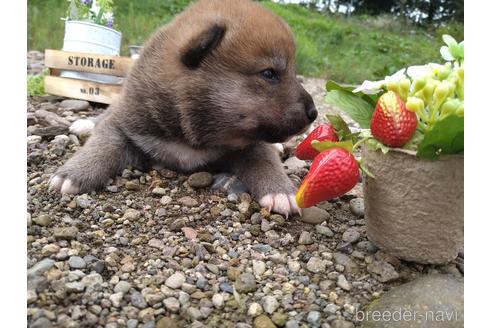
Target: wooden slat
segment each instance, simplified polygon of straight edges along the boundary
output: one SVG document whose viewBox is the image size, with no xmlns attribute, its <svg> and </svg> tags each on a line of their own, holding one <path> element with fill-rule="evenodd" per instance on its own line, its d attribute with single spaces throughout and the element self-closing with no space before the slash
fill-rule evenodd
<svg viewBox="0 0 492 328">
<path fill-rule="evenodd" d="M 127 74 L 133 62 L 132 58 L 126 57 L 110 56 L 87 53 L 73 52 L 45 49 L 45 66 L 50 68 L 84 72 L 97 73 L 123 77 Z"/>
<path fill-rule="evenodd" d="M 72 98 L 85 100 L 107 104 L 111 104 L 119 95 L 122 88 L 120 85 L 106 84 L 96 82 L 51 76 L 45 76 L 44 83 L 45 92 L 51 94 Z"/>
</svg>

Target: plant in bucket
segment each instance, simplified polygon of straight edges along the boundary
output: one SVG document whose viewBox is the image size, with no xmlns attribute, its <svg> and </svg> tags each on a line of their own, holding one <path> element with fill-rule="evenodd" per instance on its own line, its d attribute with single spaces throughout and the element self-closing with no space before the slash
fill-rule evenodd
<svg viewBox="0 0 492 328">
<path fill-rule="evenodd" d="M 69 5 L 67 12 L 67 17 L 62 18 L 65 22 L 65 33 L 63 47 L 63 51 L 68 51 L 99 54 L 102 55 L 119 56 L 120 52 L 122 34 L 113 28 L 114 24 L 112 7 L 113 5 L 113 0 L 68 0 Z M 68 71 L 62 71 L 60 76 L 65 77 L 88 80 L 104 83 L 109 83 L 113 84 L 120 83 L 123 79 L 116 77 L 102 74 Z"/>
<path fill-rule="evenodd" d="M 342 195 L 356 185 L 360 167 L 363 172 L 363 184 L 365 211 L 368 238 L 384 251 L 405 260 L 426 263 L 440 264 L 452 261 L 463 247 L 464 145 L 464 42 L 458 43 L 449 35 L 444 35 L 443 39 L 446 45 L 440 48 L 445 64 L 433 63 L 405 68 L 381 81 L 366 81 L 359 87 L 343 86 L 328 80 L 326 101 L 342 110 L 360 125 L 360 131 L 352 132 L 340 116 L 328 115 L 329 127 L 335 131 L 336 139 L 327 133 L 314 135 L 299 145 L 296 154 L 305 159 L 314 159 L 311 168 L 297 192 L 297 202 L 300 207 L 309 207 L 321 201 Z M 355 158 L 352 151 L 361 147 L 361 158 Z M 305 157 L 307 147 L 310 158 Z"/>
</svg>

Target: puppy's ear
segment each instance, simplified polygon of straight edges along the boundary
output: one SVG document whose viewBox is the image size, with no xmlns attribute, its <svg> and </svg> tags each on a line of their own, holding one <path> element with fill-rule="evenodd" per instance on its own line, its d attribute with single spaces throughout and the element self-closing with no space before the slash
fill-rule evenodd
<svg viewBox="0 0 492 328">
<path fill-rule="evenodd" d="M 201 33 L 196 37 L 191 40 L 188 44 L 181 59 L 184 65 L 185 65 L 191 69 L 196 69 L 207 55 L 211 52 L 218 46 L 224 35 L 225 31 L 225 27 L 217 24 L 214 24 L 206 30 Z"/>
</svg>

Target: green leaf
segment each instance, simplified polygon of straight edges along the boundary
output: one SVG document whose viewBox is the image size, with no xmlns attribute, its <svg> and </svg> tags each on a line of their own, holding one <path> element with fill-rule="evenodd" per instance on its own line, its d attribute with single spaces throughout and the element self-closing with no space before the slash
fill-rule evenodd
<svg viewBox="0 0 492 328">
<path fill-rule="evenodd" d="M 442 37 L 442 38 L 444 42 L 448 47 L 452 47 L 453 45 L 457 45 L 457 42 L 452 36 L 445 34 Z"/>
<path fill-rule="evenodd" d="M 385 154 L 389 152 L 390 148 L 377 140 L 373 138 L 372 138 L 367 141 L 367 143 L 368 147 L 373 150 L 381 150 L 383 154 Z"/>
<path fill-rule="evenodd" d="M 327 150 L 327 149 L 336 148 L 336 147 L 345 149 L 351 153 L 353 148 L 353 143 L 350 141 L 341 141 L 337 142 L 327 141 L 321 141 L 313 140 L 311 143 L 312 147 L 316 150 L 320 152 Z"/>
<path fill-rule="evenodd" d="M 351 131 L 347 124 L 340 115 L 333 115 L 327 114 L 326 116 L 329 121 L 333 127 L 334 130 L 337 135 L 339 140 L 346 140 L 349 135 L 351 135 Z"/>
<path fill-rule="evenodd" d="M 329 92 L 328 92 L 325 98 L 326 102 L 337 107 L 341 109 L 345 112 L 355 121 L 359 124 L 361 128 L 369 128 L 374 108 L 372 104 L 348 91 L 342 90 L 334 90 Z"/>
<path fill-rule="evenodd" d="M 381 94 L 384 93 L 384 90 L 377 94 L 368 95 L 361 92 L 353 93 L 352 91 L 358 86 L 350 85 L 343 85 L 336 82 L 332 80 L 328 80 L 326 84 L 326 89 L 329 93 L 329 91 L 339 90 L 351 92 L 354 95 L 363 99 L 369 103 L 374 107 Z"/>
<path fill-rule="evenodd" d="M 419 145 L 422 141 L 424 137 L 424 135 L 421 131 L 417 130 L 416 130 L 412 137 L 410 139 L 402 148 L 405 149 L 416 151 Z"/>
<path fill-rule="evenodd" d="M 444 154 L 459 154 L 464 152 L 464 118 L 456 115 L 451 115 L 439 121 L 437 121 L 433 127 L 425 133 L 424 137 L 418 148 L 417 157 L 433 160 L 438 159 L 439 155 Z"/>
<path fill-rule="evenodd" d="M 350 85 L 343 85 L 336 82 L 332 80 L 328 80 L 326 84 L 326 90 L 328 91 L 339 90 L 343 90 L 351 92 L 356 88 L 356 86 Z"/>
</svg>

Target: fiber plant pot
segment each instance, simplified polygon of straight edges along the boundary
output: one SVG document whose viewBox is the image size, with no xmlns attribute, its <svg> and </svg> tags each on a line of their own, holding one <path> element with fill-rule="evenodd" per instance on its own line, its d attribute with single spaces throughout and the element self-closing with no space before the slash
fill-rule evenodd
<svg viewBox="0 0 492 328">
<path fill-rule="evenodd" d="M 67 20 L 65 23 L 65 32 L 63 50 L 76 52 L 91 53 L 102 55 L 119 56 L 120 52 L 122 34 L 116 30 L 100 25 L 83 21 L 73 21 Z M 62 71 L 60 75 L 64 77 L 87 80 L 104 83 L 115 84 L 122 82 L 122 78 L 103 74 L 69 71 Z"/>
<path fill-rule="evenodd" d="M 446 155 L 435 161 L 424 160 L 416 157 L 415 153 L 401 149 L 393 149 L 386 154 L 363 147 L 362 152 L 364 163 L 375 178 L 364 177 L 363 187 L 367 230 L 367 236 L 373 243 L 385 252 L 407 261 L 430 264 L 443 264 L 455 259 L 463 245 L 464 233 L 464 155 Z"/>
</svg>

